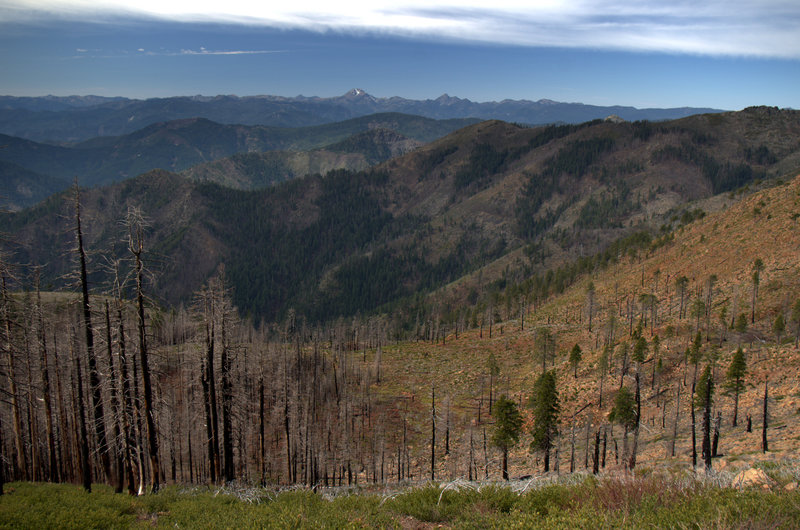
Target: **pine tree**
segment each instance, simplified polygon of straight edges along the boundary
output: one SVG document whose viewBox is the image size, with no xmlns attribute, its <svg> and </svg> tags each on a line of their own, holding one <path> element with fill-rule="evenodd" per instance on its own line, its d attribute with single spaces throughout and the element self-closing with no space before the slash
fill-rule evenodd
<svg viewBox="0 0 800 530">
<path fill-rule="evenodd" d="M 495 426 L 491 441 L 494 446 L 501 450 L 503 455 L 502 466 L 503 479 L 508 481 L 508 450 L 518 443 L 522 427 L 522 416 L 516 403 L 512 400 L 507 399 L 505 395 L 501 395 L 495 403 L 494 408 Z"/>
<path fill-rule="evenodd" d="M 573 347 L 570 352 L 569 359 L 569 363 L 573 366 L 574 378 L 577 378 L 577 368 L 582 358 L 582 351 L 579 345 L 576 343 Z"/>
<path fill-rule="evenodd" d="M 785 321 L 782 313 L 779 313 L 775 319 L 773 323 L 772 329 L 773 333 L 775 333 L 778 344 L 780 344 L 783 335 L 786 329 Z"/>
<path fill-rule="evenodd" d="M 634 347 L 632 358 L 633 361 L 640 365 L 645 362 L 648 345 L 647 340 L 641 335 L 639 335 L 636 340 Z"/>
<path fill-rule="evenodd" d="M 734 354 L 730 365 L 726 373 L 726 382 L 724 386 L 727 395 L 733 394 L 734 398 L 734 411 L 733 415 L 732 426 L 737 426 L 738 418 L 738 408 L 739 396 L 745 387 L 744 378 L 747 371 L 747 367 L 744 352 L 740 346 Z"/>
<path fill-rule="evenodd" d="M 795 301 L 792 307 L 791 321 L 795 326 L 795 347 L 798 347 L 798 343 L 800 342 L 800 299 Z"/>
<path fill-rule="evenodd" d="M 752 278 L 753 286 L 752 295 L 751 318 L 751 323 L 755 323 L 755 316 L 756 306 L 758 294 L 758 289 L 760 282 L 761 277 L 761 273 L 764 269 L 763 261 L 758 257 L 754 262 L 753 267 Z"/>
<path fill-rule="evenodd" d="M 550 468 L 550 452 L 555 443 L 558 432 L 558 423 L 560 408 L 560 404 L 557 390 L 555 373 L 549 370 L 540 375 L 535 384 L 534 391 L 529 404 L 533 410 L 534 422 L 532 431 L 533 439 L 531 450 L 541 450 L 544 454 L 544 471 L 548 472 Z"/>
<path fill-rule="evenodd" d="M 615 399 L 614 405 L 608 416 L 610 422 L 620 424 L 623 428 L 623 461 L 627 463 L 627 445 L 628 433 L 638 425 L 639 418 L 638 417 L 636 403 L 634 395 L 627 386 L 622 386 L 618 392 Z"/>
</svg>

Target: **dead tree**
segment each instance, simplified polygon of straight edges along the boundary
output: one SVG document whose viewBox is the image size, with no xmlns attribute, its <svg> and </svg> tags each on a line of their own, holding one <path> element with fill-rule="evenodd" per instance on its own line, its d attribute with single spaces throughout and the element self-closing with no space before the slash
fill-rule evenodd
<svg viewBox="0 0 800 530">
<path fill-rule="evenodd" d="M 136 444 L 133 394 L 129 375 L 124 315 L 124 302 L 122 296 L 122 289 L 119 279 L 119 271 L 115 266 L 115 281 L 114 285 L 116 297 L 117 339 L 118 362 L 120 369 L 121 405 L 120 421 L 122 425 L 123 457 L 123 464 L 127 478 L 127 488 L 130 495 L 136 495 L 136 486 L 134 472 L 134 451 L 139 452 L 135 448 Z"/>
<path fill-rule="evenodd" d="M 55 437 L 51 397 L 50 380 L 45 330 L 40 288 L 40 272 L 38 267 L 35 272 L 36 296 L 36 316 L 38 323 L 38 338 L 40 358 L 40 367 L 42 387 L 42 399 L 44 404 L 47 445 L 48 449 L 48 471 L 47 476 L 48 480 L 55 482 L 59 481 L 55 442 Z"/>
<path fill-rule="evenodd" d="M 86 256 L 84 247 L 81 223 L 80 196 L 76 179 L 75 186 L 75 197 L 74 201 L 75 215 L 76 249 L 78 255 L 79 269 L 82 297 L 82 313 L 88 365 L 90 391 L 92 403 L 94 430 L 104 478 L 109 479 L 111 476 L 102 392 L 94 346 L 94 335 L 88 286 Z"/>
<path fill-rule="evenodd" d="M 112 340 L 112 330 L 109 303 L 107 299 L 105 302 L 105 317 L 107 349 L 110 383 L 111 402 L 110 402 L 113 420 L 113 430 L 115 443 L 114 458 L 116 471 L 115 482 L 115 493 L 121 493 L 124 486 L 124 481 L 123 450 L 119 443 L 121 436 L 119 405 L 119 390 L 117 373 L 114 366 Z"/>
<path fill-rule="evenodd" d="M 86 416 L 83 392 L 83 380 L 80 359 L 76 352 L 75 344 L 76 340 L 73 333 L 71 344 L 71 355 L 74 366 L 74 374 L 76 381 L 75 386 L 77 390 L 76 400 L 78 405 L 78 416 L 80 443 L 80 464 L 83 487 L 87 493 L 91 491 L 92 471 L 91 466 L 88 433 L 86 422 Z"/>
<path fill-rule="evenodd" d="M 14 473 L 11 475 L 15 478 L 20 478 L 27 467 L 27 461 L 23 436 L 22 421 L 19 403 L 19 394 L 17 386 L 17 378 L 14 357 L 14 347 L 12 333 L 11 301 L 8 294 L 7 277 L 7 269 L 3 267 L 1 280 L 2 285 L 3 341 L 6 374 L 9 384 L 9 390 L 13 419 L 14 442 L 15 448 Z"/>
<path fill-rule="evenodd" d="M 431 412 L 431 443 L 430 466 L 430 471 L 431 481 L 435 481 L 435 455 L 436 433 L 436 420 L 435 397 L 435 386 L 432 386 L 431 397 L 432 395 Z"/>
<path fill-rule="evenodd" d="M 136 293 L 137 309 L 137 328 L 139 339 L 139 357 L 142 375 L 143 402 L 151 469 L 151 493 L 157 493 L 160 486 L 160 467 L 158 441 L 158 434 L 154 417 L 152 388 L 148 353 L 144 304 L 143 269 L 142 255 L 144 251 L 144 221 L 139 210 L 131 208 L 128 212 L 127 221 L 129 232 L 128 247 L 135 260 Z"/>
<path fill-rule="evenodd" d="M 763 402 L 762 441 L 762 452 L 765 453 L 769 450 L 768 445 L 767 433 L 768 423 L 768 379 L 765 379 L 764 392 Z"/>
</svg>

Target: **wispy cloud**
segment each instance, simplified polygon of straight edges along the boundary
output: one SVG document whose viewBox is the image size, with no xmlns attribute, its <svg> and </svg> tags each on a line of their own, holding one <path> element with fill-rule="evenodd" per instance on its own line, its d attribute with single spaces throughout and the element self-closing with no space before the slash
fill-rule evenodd
<svg viewBox="0 0 800 530">
<path fill-rule="evenodd" d="M 282 50 L 209 50 L 203 47 L 202 46 L 199 50 L 183 49 L 178 53 L 164 53 L 160 55 L 254 55 L 267 54 L 282 53 Z"/>
<path fill-rule="evenodd" d="M 144 48 L 139 48 L 132 52 L 127 50 L 107 52 L 99 50 L 92 51 L 80 48 L 76 49 L 77 54 L 72 57 L 79 59 L 100 58 L 106 59 L 113 58 L 120 58 L 140 56 L 218 56 L 243 55 L 254 55 L 284 53 L 284 50 L 210 50 L 203 47 L 197 49 L 181 49 L 177 51 L 163 50 L 148 50 Z"/>
<path fill-rule="evenodd" d="M 534 2 L 527 0 L 497 0 L 487 9 L 485 0 L 374 0 L 368 4 L 347 0 L 332 3 L 315 0 L 298 0 L 288 3 L 254 3 L 249 0 L 140 0 L 134 4 L 126 0 L 6 0 L 0 11 L 0 20 L 22 20 L 51 15 L 100 21 L 132 16 L 186 22 L 208 22 L 305 29 L 315 31 L 369 32 L 427 39 L 443 39 L 527 46 L 614 49 L 698 54 L 800 58 L 800 3 L 795 0 L 710 0 L 698 3 L 694 0 L 545 0 Z M 207 52 L 198 53 L 216 54 L 269 53 L 261 51 Z"/>
</svg>

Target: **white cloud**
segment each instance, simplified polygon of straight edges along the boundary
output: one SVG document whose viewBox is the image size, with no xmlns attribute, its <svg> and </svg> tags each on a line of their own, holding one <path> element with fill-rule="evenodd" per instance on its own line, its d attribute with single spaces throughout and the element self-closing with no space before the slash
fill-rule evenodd
<svg viewBox="0 0 800 530">
<path fill-rule="evenodd" d="M 208 50 L 202 46 L 199 50 L 183 49 L 178 53 L 163 53 L 160 55 L 256 55 L 261 54 L 282 53 L 277 50 Z"/>
<path fill-rule="evenodd" d="M 182 49 L 178 51 L 165 50 L 157 51 L 150 51 L 143 48 L 135 49 L 138 54 L 148 56 L 216 56 L 239 55 L 254 55 L 284 53 L 284 50 L 209 50 L 201 46 L 198 50 L 188 49 Z M 131 52 L 127 50 L 108 51 L 80 49 L 75 49 L 79 54 L 72 57 L 77 59 L 86 58 L 102 58 L 106 59 L 132 57 Z"/>
<path fill-rule="evenodd" d="M 711 0 L 700 2 L 685 0 L 573 0 L 497 0 L 487 9 L 485 0 L 373 0 L 368 4 L 351 0 L 335 2 L 304 0 L 282 3 L 269 2 L 255 3 L 250 0 L 140 0 L 134 4 L 127 0 L 5 0 L 5 7 L 0 8 L 0 20 L 23 20 L 51 14 L 100 21 L 109 17 L 132 16 L 187 22 L 218 22 L 326 31 L 365 32 L 400 35 L 412 38 L 445 39 L 528 46 L 555 46 L 719 55 L 759 56 L 800 58 L 800 2 L 794 0 Z"/>
</svg>

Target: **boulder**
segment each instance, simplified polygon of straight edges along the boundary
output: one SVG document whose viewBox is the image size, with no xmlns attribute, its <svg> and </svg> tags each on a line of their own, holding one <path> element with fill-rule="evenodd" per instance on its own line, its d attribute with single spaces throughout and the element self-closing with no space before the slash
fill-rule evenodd
<svg viewBox="0 0 800 530">
<path fill-rule="evenodd" d="M 740 489 L 755 487 L 765 489 L 770 489 L 777 485 L 775 481 L 766 474 L 763 470 L 751 468 L 737 474 L 733 480 L 732 487 Z"/>
</svg>

